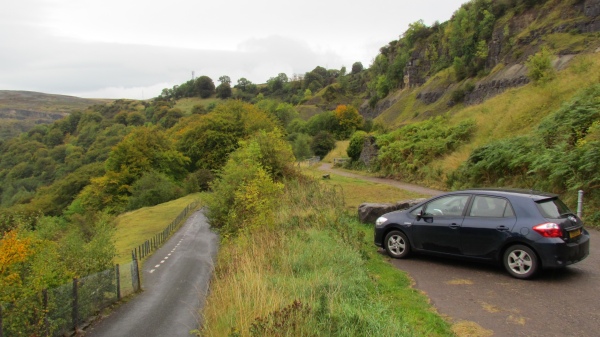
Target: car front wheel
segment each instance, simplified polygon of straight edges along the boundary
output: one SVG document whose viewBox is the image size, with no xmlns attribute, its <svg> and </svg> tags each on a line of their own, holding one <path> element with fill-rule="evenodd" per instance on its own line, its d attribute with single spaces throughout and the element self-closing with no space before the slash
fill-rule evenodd
<svg viewBox="0 0 600 337">
<path fill-rule="evenodd" d="M 515 245 L 508 248 L 504 254 L 503 260 L 505 268 L 511 276 L 521 279 L 528 279 L 534 277 L 539 268 L 539 262 L 536 253 L 528 247 L 523 245 Z"/>
<path fill-rule="evenodd" d="M 405 234 L 399 231 L 392 231 L 388 233 L 385 239 L 385 249 L 388 255 L 394 258 L 404 258 L 408 256 L 410 252 L 410 245 L 407 238 Z"/>
</svg>

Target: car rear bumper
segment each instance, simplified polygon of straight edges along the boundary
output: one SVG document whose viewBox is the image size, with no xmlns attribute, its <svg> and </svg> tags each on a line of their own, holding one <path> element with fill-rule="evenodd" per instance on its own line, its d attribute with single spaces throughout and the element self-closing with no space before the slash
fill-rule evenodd
<svg viewBox="0 0 600 337">
<path fill-rule="evenodd" d="M 589 254 L 590 239 L 588 234 L 583 234 L 577 241 L 569 243 L 565 242 L 538 243 L 535 248 L 538 250 L 543 268 L 558 268 L 567 266 L 578 262 L 586 258 Z"/>
</svg>

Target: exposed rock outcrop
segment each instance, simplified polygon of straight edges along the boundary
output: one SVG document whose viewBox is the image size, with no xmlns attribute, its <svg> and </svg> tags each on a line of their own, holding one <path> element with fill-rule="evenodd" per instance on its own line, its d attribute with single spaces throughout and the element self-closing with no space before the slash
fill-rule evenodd
<svg viewBox="0 0 600 337">
<path fill-rule="evenodd" d="M 396 203 L 364 203 L 358 206 L 358 215 L 361 222 L 366 223 L 374 224 L 375 220 L 382 215 L 386 213 L 394 211 L 407 209 L 418 204 L 422 202 L 427 199 L 412 199 L 410 200 L 400 201 Z"/>
<path fill-rule="evenodd" d="M 378 148 L 376 144 L 376 138 L 373 136 L 367 136 L 364 141 L 362 150 L 360 156 L 358 160 L 365 164 L 365 166 L 369 167 L 372 161 L 377 158 L 378 152 Z"/>
</svg>

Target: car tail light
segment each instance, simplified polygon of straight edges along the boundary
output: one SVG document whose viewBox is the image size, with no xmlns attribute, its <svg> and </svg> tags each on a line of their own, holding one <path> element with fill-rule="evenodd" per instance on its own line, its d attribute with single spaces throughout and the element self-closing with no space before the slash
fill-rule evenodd
<svg viewBox="0 0 600 337">
<path fill-rule="evenodd" d="M 533 227 L 533 230 L 545 237 L 550 237 L 550 238 L 554 237 L 559 238 L 563 236 L 562 231 L 558 224 L 554 223 L 543 223 L 545 224 L 540 224 Z"/>
</svg>

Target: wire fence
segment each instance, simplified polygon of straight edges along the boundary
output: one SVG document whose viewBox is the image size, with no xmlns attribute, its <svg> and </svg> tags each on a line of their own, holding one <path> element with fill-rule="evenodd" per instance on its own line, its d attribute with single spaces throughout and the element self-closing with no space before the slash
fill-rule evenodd
<svg viewBox="0 0 600 337">
<path fill-rule="evenodd" d="M 118 301 L 123 297 L 140 290 L 139 277 L 139 270 L 137 261 L 123 265 L 117 265 L 113 268 L 81 278 L 74 278 L 72 283 L 49 289 L 33 295 L 20 297 L 9 303 L 0 303 L 0 337 L 9 336 L 61 336 L 71 331 L 75 331 L 89 324 L 89 320 L 97 315 L 101 310 Z"/>
<path fill-rule="evenodd" d="M 199 202 L 193 202 L 186 207 L 162 232 L 158 233 L 151 238 L 147 240 L 136 248 L 132 250 L 132 260 L 136 259 L 141 260 L 148 256 L 154 251 L 162 246 L 162 245 L 170 236 L 174 232 L 179 229 L 179 228 L 188 215 L 198 207 Z"/>
<path fill-rule="evenodd" d="M 132 251 L 132 262 L 80 278 L 74 278 L 72 283 L 25 296 L 21 296 L 8 303 L 0 303 L 0 337 L 25 336 L 62 336 L 87 326 L 90 322 L 100 311 L 127 296 L 141 290 L 140 273 L 138 262 L 164 243 L 174 231 L 178 229 L 189 214 L 198 207 L 199 203 L 195 202 L 186 207 L 164 230 Z"/>
</svg>

